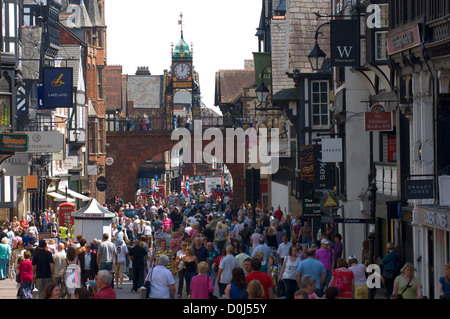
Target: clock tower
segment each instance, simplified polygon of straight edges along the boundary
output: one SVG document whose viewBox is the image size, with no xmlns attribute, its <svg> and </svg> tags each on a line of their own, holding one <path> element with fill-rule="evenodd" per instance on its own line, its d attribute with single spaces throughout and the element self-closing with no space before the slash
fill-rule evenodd
<svg viewBox="0 0 450 319">
<path fill-rule="evenodd" d="M 192 120 L 198 118 L 200 113 L 200 93 L 198 81 L 198 75 L 193 66 L 193 53 L 191 49 L 184 39 L 182 19 L 183 15 L 181 13 L 179 23 L 181 26 L 181 38 L 177 44 L 173 47 L 171 52 L 172 58 L 171 68 L 166 79 L 167 83 L 165 92 L 166 109 L 167 113 L 170 118 L 170 123 L 173 127 L 174 118 L 180 116 L 185 119 L 189 112 L 189 114 Z"/>
</svg>

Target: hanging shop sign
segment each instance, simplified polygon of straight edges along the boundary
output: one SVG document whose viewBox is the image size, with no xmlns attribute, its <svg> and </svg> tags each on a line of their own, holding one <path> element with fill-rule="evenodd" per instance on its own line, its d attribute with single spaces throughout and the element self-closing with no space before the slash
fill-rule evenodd
<svg viewBox="0 0 450 319">
<path fill-rule="evenodd" d="M 7 133 L 4 133 L 0 134 L 0 151 L 15 152 L 26 152 L 28 149 L 28 135 L 26 134 L 17 134 Z"/>
<path fill-rule="evenodd" d="M 314 183 L 314 152 L 313 145 L 307 145 L 300 147 L 299 154 L 300 152 L 300 177 L 301 181 L 309 183 Z"/>
<path fill-rule="evenodd" d="M 51 109 L 63 107 L 73 107 L 73 68 L 44 68 L 43 73 L 43 108 L 47 109 Z"/>
<path fill-rule="evenodd" d="M 420 26 L 416 25 L 412 27 L 400 32 L 394 34 L 387 37 L 387 45 L 388 55 L 392 55 L 399 52 L 410 49 L 417 46 L 421 46 L 421 41 L 420 36 L 419 27 Z"/>
<path fill-rule="evenodd" d="M 330 190 L 334 188 L 335 184 L 334 178 L 333 163 L 327 163 L 322 161 L 322 156 L 321 147 L 317 143 L 314 147 L 314 188 L 317 190 Z"/>
<path fill-rule="evenodd" d="M 295 179 L 295 173 L 296 159 L 294 158 L 280 158 L 279 161 L 279 167 L 278 171 L 274 174 L 272 176 L 272 181 L 294 181 Z"/>
<path fill-rule="evenodd" d="M 433 199 L 434 197 L 434 182 L 431 178 L 431 180 L 407 180 L 406 183 L 406 190 L 405 188 L 406 195 L 406 199 L 410 200 L 415 199 Z"/>
<path fill-rule="evenodd" d="M 338 67 L 355 67 L 360 65 L 360 45 L 359 24 L 359 20 L 354 20 L 331 20 L 330 25 L 330 38 L 331 60 L 331 66 Z"/>
<path fill-rule="evenodd" d="M 29 144 L 28 149 L 28 153 L 59 153 L 63 149 L 64 145 L 64 135 L 57 131 L 38 131 L 34 132 L 27 132 Z"/>
<path fill-rule="evenodd" d="M 103 176 L 99 176 L 96 182 L 96 186 L 98 191 L 103 192 L 107 189 L 107 181 L 105 177 Z"/>
<path fill-rule="evenodd" d="M 28 174 L 29 160 L 29 154 L 25 153 L 17 153 L 13 156 L 8 158 L 1 163 L 0 168 L 6 170 L 6 176 L 27 176 Z"/>
<path fill-rule="evenodd" d="M 343 160 L 343 155 L 342 138 L 328 138 L 326 139 L 322 139 L 321 143 L 322 147 L 322 162 L 330 163 L 335 162 L 342 162 Z"/>
<path fill-rule="evenodd" d="M 364 115 L 365 127 L 365 131 L 393 131 L 393 112 L 385 112 L 385 106 L 378 104 L 371 107 L 371 112 L 365 112 Z"/>
</svg>

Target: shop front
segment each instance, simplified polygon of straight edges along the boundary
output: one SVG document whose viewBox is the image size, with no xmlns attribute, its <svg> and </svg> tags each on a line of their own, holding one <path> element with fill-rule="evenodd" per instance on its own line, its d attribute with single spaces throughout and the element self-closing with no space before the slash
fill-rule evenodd
<svg viewBox="0 0 450 319">
<path fill-rule="evenodd" d="M 424 293 L 431 299 L 438 298 L 438 286 L 439 278 L 443 276 L 444 272 L 444 265 L 450 262 L 450 228 L 449 224 L 450 218 L 450 207 L 437 205 L 423 205 L 418 207 L 418 222 L 421 230 L 422 248 L 423 255 L 419 257 L 423 272 L 421 276 Z"/>
</svg>

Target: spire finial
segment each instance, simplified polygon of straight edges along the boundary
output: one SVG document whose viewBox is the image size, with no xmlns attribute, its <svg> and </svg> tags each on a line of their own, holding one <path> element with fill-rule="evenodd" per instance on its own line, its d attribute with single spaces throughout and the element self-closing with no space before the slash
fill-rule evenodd
<svg viewBox="0 0 450 319">
<path fill-rule="evenodd" d="M 181 11 L 180 16 L 180 20 L 178 22 L 179 25 L 181 25 L 181 37 L 183 40 L 183 15 Z"/>
</svg>

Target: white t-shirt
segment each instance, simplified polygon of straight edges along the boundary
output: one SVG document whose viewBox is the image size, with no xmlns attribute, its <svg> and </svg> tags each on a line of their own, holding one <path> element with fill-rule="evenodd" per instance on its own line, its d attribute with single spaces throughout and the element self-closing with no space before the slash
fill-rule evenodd
<svg viewBox="0 0 450 319">
<path fill-rule="evenodd" d="M 232 276 L 232 269 L 235 267 L 240 267 L 239 261 L 232 255 L 228 254 L 222 258 L 220 263 L 219 268 L 223 270 L 221 275 L 220 282 L 223 284 L 228 284 L 231 282 Z"/>
<path fill-rule="evenodd" d="M 355 286 L 362 285 L 366 285 L 367 283 L 366 275 L 365 272 L 365 268 L 363 264 L 357 264 L 357 265 L 349 267 L 349 269 L 353 272 L 354 276 L 354 284 Z"/>
<path fill-rule="evenodd" d="M 180 261 L 179 266 L 179 268 L 180 270 L 183 265 L 181 261 L 182 259 L 182 258 L 186 256 L 186 254 L 181 251 L 183 250 L 179 250 L 176 255 L 179 259 Z"/>
<path fill-rule="evenodd" d="M 118 263 L 121 263 L 126 262 L 126 254 L 128 253 L 128 249 L 126 244 L 124 242 L 122 245 L 116 246 L 116 249 L 118 257 Z"/>
<path fill-rule="evenodd" d="M 152 234 L 152 229 L 150 225 L 145 225 L 144 228 L 144 235 L 149 236 Z"/>
<path fill-rule="evenodd" d="M 151 298 L 166 299 L 170 299 L 170 290 L 169 286 L 175 284 L 175 280 L 173 275 L 171 271 L 164 266 L 159 265 L 150 269 L 145 280 L 151 282 L 151 289 L 149 297 Z"/>
</svg>

